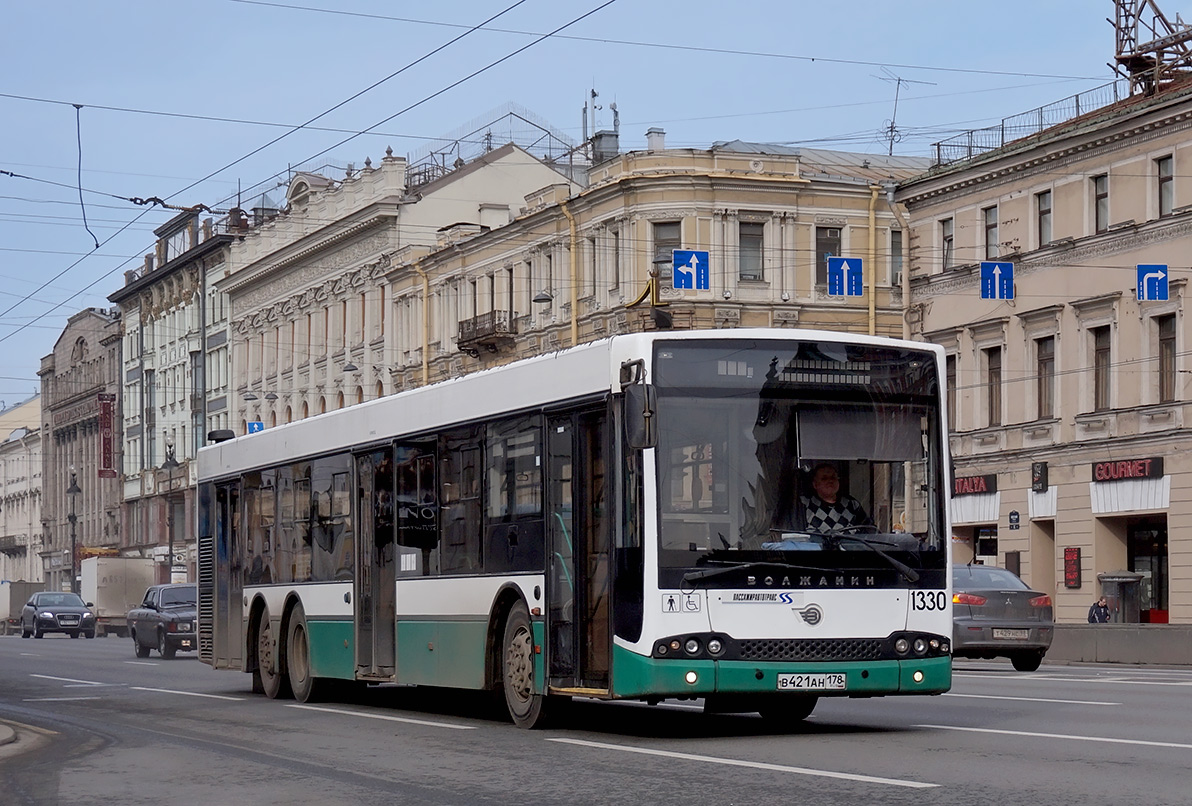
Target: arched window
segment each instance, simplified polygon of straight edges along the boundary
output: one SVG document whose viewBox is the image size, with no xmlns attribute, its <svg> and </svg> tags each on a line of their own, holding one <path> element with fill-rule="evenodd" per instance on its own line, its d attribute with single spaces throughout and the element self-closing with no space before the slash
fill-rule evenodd
<svg viewBox="0 0 1192 806">
<path fill-rule="evenodd" d="M 375 393 L 378 399 L 384 396 L 384 389 L 382 381 L 377 381 Z"/>
<path fill-rule="evenodd" d="M 336 408 L 340 409 L 344 408 L 345 404 L 345 400 L 344 395 L 342 391 L 337 393 L 337 397 L 336 399 L 337 403 Z"/>
<path fill-rule="evenodd" d="M 309 417 L 309 403 L 305 400 L 302 405 L 302 418 L 305 419 Z"/>
<path fill-rule="evenodd" d="M 356 403 L 359 404 L 363 403 L 364 399 L 364 391 L 362 387 L 358 385 L 356 392 Z"/>
<path fill-rule="evenodd" d="M 287 406 L 285 412 L 285 421 L 287 424 L 292 422 L 292 416 L 293 412 L 291 406 Z"/>
<path fill-rule="evenodd" d="M 326 400 L 325 396 L 321 396 L 319 400 L 319 413 L 321 414 L 326 412 Z"/>
</svg>

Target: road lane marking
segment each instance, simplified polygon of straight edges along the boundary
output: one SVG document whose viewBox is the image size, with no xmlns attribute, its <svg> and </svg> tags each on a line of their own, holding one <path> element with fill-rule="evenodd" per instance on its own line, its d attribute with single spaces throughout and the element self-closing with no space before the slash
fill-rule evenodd
<svg viewBox="0 0 1192 806">
<path fill-rule="evenodd" d="M 137 665 L 150 666 L 154 667 L 160 665 L 155 662 L 129 661 L 124 661 L 125 664 L 132 665 Z"/>
<path fill-rule="evenodd" d="M 30 674 L 31 677 L 62 682 L 87 686 L 101 686 L 122 685 L 124 684 L 116 684 L 82 680 L 67 678 L 38 674 Z"/>
<path fill-rule="evenodd" d="M 546 741 L 571 744 L 586 747 L 714 764 L 845 780 L 866 783 L 873 783 L 917 789 L 936 788 L 939 784 L 862 775 L 767 763 L 724 758 L 630 746 L 609 744 L 568 738 L 551 738 Z"/>
<path fill-rule="evenodd" d="M 1103 743 L 1181 749 L 1187 749 L 1192 750 L 1192 744 L 1116 738 L 1057 734 L 1037 732 L 1019 731 L 953 726 L 922 724 L 913 727 L 932 729 L 1025 737 L 1056 739 Z"/>
<path fill-rule="evenodd" d="M 1027 702 L 1052 703 L 1098 706 L 1119 706 L 1123 703 L 1099 701 L 1087 701 L 1060 699 L 1018 697 L 991 695 L 961 694 L 950 692 L 942 696 L 951 697 L 985 699 Z"/>
<path fill-rule="evenodd" d="M 376 714 L 350 710 L 298 704 L 289 704 L 287 707 L 366 718 L 436 727 L 459 730 L 476 730 L 477 726 L 462 725 L 380 714 Z"/>
<path fill-rule="evenodd" d="M 169 694 L 226 700 L 236 702 L 243 701 L 243 698 L 234 697 L 177 690 L 170 690 L 147 687 L 142 687 L 132 686 L 129 690 L 145 691 L 158 693 Z"/>
<path fill-rule="evenodd" d="M 45 698 L 27 698 L 22 701 L 26 702 L 64 702 L 90 700 L 98 700 L 103 699 L 100 697 L 88 696 L 86 697 L 67 697 Z"/>
<path fill-rule="evenodd" d="M 1179 682 L 1173 681 L 1155 681 L 1128 679 L 1124 677 L 1100 678 L 1072 676 L 1074 677 L 1047 675 L 1011 674 L 1002 675 L 992 674 L 970 674 L 958 675 L 954 674 L 953 678 L 990 679 L 1005 681 L 1010 680 L 1021 680 L 1033 682 L 1041 681 L 1048 682 L 1108 684 L 1117 685 L 1136 685 L 1182 687 L 1192 687 L 1192 681 Z"/>
</svg>

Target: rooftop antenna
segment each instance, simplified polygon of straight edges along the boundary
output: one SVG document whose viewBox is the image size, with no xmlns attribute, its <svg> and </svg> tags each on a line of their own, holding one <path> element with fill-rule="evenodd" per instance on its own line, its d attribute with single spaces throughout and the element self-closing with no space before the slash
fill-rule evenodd
<svg viewBox="0 0 1192 806">
<path fill-rule="evenodd" d="M 1192 66 L 1192 49 L 1188 46 L 1192 38 L 1192 29 L 1177 13 L 1174 24 L 1167 19 L 1154 0 L 1115 0 L 1116 12 L 1115 22 L 1116 48 L 1114 70 L 1119 74 L 1129 77 L 1131 94 L 1151 95 L 1164 83 L 1169 81 Z"/>
<path fill-rule="evenodd" d="M 872 77 L 885 81 L 895 83 L 896 89 L 892 116 L 885 128 L 885 136 L 888 141 L 888 155 L 892 156 L 894 143 L 902 139 L 896 125 L 896 117 L 901 85 L 906 84 L 918 84 L 935 86 L 934 82 L 923 81 L 906 79 L 894 73 L 886 67 L 882 65 L 881 70 L 885 75 Z"/>
</svg>

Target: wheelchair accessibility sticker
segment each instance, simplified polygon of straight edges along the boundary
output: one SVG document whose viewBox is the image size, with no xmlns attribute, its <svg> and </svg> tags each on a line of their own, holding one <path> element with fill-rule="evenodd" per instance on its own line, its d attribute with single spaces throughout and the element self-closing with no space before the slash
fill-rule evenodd
<svg viewBox="0 0 1192 806">
<path fill-rule="evenodd" d="M 701 600 L 699 594 L 691 593 L 666 593 L 662 595 L 662 609 L 664 613 L 693 612 L 700 612 L 701 608 Z"/>
</svg>

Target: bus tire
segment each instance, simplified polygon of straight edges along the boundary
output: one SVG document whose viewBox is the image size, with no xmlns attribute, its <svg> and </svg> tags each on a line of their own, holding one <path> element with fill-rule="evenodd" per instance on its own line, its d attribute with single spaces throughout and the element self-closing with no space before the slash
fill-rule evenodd
<svg viewBox="0 0 1192 806">
<path fill-rule="evenodd" d="M 815 696 L 788 694 L 770 695 L 765 703 L 759 706 L 758 711 L 764 720 L 780 725 L 790 725 L 801 722 L 810 716 L 817 704 L 819 698 Z"/>
<path fill-rule="evenodd" d="M 547 696 L 535 691 L 534 668 L 535 658 L 531 618 L 526 605 L 520 599 L 511 609 L 506 618 L 501 648 L 501 676 L 507 710 L 512 720 L 518 727 L 530 729 L 544 726 L 547 714 Z"/>
<path fill-rule="evenodd" d="M 311 672 L 309 635 L 303 607 L 299 602 L 291 611 L 287 632 L 285 665 L 290 688 L 295 699 L 303 703 L 317 701 L 322 698 L 330 682 L 314 677 Z"/>
<path fill-rule="evenodd" d="M 258 617 L 257 634 L 257 669 L 254 675 L 254 684 L 259 683 L 259 691 L 271 699 L 288 699 L 292 694 L 286 672 L 282 642 L 274 639 L 274 632 L 267 611 L 262 610 Z"/>
</svg>

